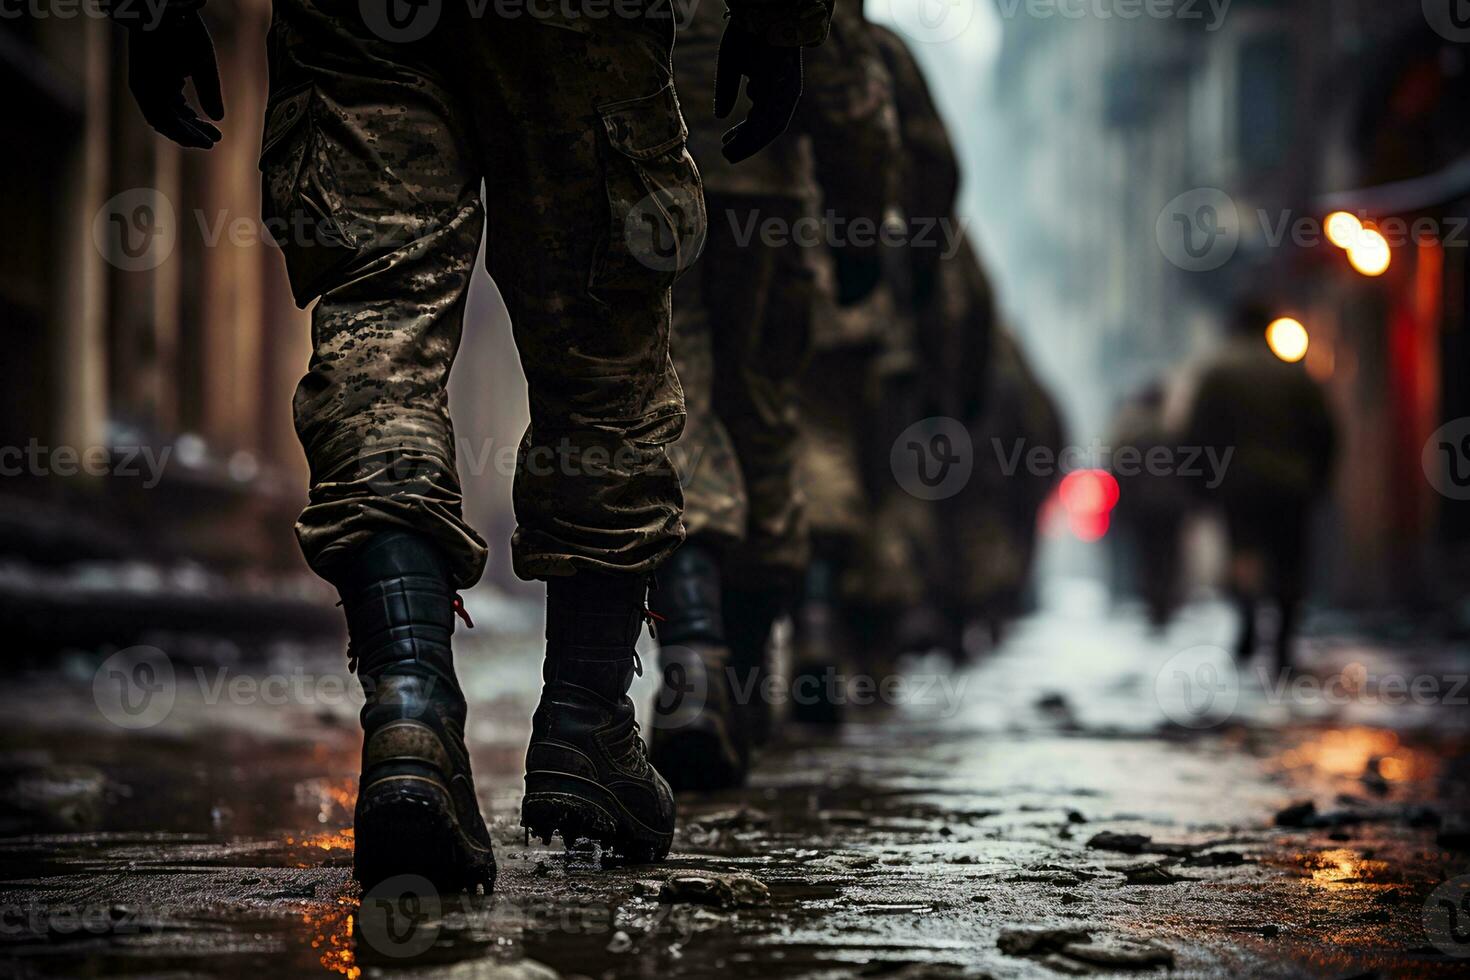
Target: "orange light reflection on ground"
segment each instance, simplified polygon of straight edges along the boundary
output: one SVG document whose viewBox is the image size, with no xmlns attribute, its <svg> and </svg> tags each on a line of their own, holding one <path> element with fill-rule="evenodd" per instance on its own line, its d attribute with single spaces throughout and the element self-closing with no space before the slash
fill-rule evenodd
<svg viewBox="0 0 1470 980">
<path fill-rule="evenodd" d="M 1339 729 L 1329 729 L 1312 734 L 1281 753 L 1275 758 L 1280 767 L 1288 770 L 1310 768 L 1324 775 L 1340 777 L 1360 777 L 1375 767 L 1378 775 L 1389 782 L 1418 781 L 1431 778 L 1438 772 L 1439 762 L 1433 755 L 1401 744 L 1397 734 L 1390 730 L 1356 726 Z"/>
<path fill-rule="evenodd" d="M 1388 862 L 1365 858 L 1350 848 L 1335 848 L 1316 853 L 1300 855 L 1298 859 L 1302 867 L 1309 872 L 1313 882 L 1320 885 L 1340 887 L 1370 883 L 1389 870 Z"/>
<path fill-rule="evenodd" d="M 319 952 L 319 964 L 329 972 L 340 974 L 350 980 L 357 980 L 362 974 L 362 968 L 356 964 L 353 946 L 354 917 L 344 903 L 324 913 L 303 912 L 303 919 L 311 931 L 311 948 Z"/>
</svg>

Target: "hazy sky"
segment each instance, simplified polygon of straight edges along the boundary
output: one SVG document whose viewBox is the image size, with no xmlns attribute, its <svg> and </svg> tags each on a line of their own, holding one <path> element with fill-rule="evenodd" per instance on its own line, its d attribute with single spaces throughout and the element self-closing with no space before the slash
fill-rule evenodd
<svg viewBox="0 0 1470 980">
<path fill-rule="evenodd" d="M 961 216 L 976 218 L 976 186 L 973 177 L 979 170 L 976 149 L 983 137 L 984 115 L 982 107 L 993 61 L 998 54 L 1001 40 L 1001 18 L 991 0 L 865 0 L 865 11 L 871 20 L 894 28 L 908 39 L 913 52 L 923 68 L 940 109 L 951 129 L 966 179 L 960 203 Z"/>
</svg>

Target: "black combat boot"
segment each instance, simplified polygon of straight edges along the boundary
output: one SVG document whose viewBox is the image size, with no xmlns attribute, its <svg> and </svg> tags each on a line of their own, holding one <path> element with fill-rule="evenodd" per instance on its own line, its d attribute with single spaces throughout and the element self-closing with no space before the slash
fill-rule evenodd
<svg viewBox="0 0 1470 980">
<path fill-rule="evenodd" d="M 549 580 L 547 591 L 547 647 L 541 699 L 533 717 L 533 729 L 527 756 L 522 822 L 528 833 L 548 843 L 557 832 L 569 848 L 579 840 L 592 840 L 632 861 L 661 860 L 672 844 L 675 812 L 671 789 L 648 760 L 628 694 L 635 671 L 642 673 L 635 649 L 645 616 L 646 580 L 643 576 L 584 572 Z"/>
<path fill-rule="evenodd" d="M 760 588 L 726 587 L 722 597 L 725 627 L 733 673 L 733 688 L 745 715 L 745 729 L 752 746 L 764 746 L 771 740 L 774 727 L 774 714 L 767 679 L 771 676 L 770 651 L 771 636 L 775 622 L 787 612 L 790 599 L 790 587 L 773 586 Z"/>
<path fill-rule="evenodd" d="M 351 665 L 362 682 L 367 699 L 360 714 L 364 735 L 361 779 L 356 807 L 354 873 L 365 891 L 386 878 L 402 874 L 421 875 L 443 890 L 493 886 L 496 870 L 490 838 L 478 807 L 464 737 L 466 705 L 454 672 L 450 643 L 458 604 L 440 552 L 428 539 L 412 533 L 395 531 L 375 535 L 355 556 L 350 570 L 337 584 L 348 621 Z"/>
<path fill-rule="evenodd" d="M 742 710 L 736 705 L 730 682 L 731 651 L 726 643 L 718 556 L 711 550 L 694 541 L 687 542 L 659 568 L 648 605 L 657 622 L 662 679 L 652 727 L 651 752 L 655 764 L 676 790 L 710 790 L 736 787 L 744 783 L 749 763 L 749 743 Z"/>
<path fill-rule="evenodd" d="M 808 567 L 802 600 L 796 613 L 790 719 L 796 723 L 824 727 L 840 726 L 844 717 L 845 696 L 834 688 L 839 671 L 842 625 L 839 621 L 839 605 L 837 601 L 837 564 L 830 560 L 816 557 Z"/>
</svg>

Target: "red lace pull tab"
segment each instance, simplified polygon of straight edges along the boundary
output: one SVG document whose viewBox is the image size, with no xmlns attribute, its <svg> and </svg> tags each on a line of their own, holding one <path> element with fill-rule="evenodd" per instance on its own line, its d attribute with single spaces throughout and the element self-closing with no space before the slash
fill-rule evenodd
<svg viewBox="0 0 1470 980">
<path fill-rule="evenodd" d="M 474 629 L 474 624 L 465 607 L 462 598 L 457 594 L 453 601 L 453 608 L 456 615 L 463 621 L 467 628 Z"/>
<path fill-rule="evenodd" d="M 667 622 L 665 617 L 646 607 L 642 611 L 644 621 L 647 625 L 652 636 L 658 640 L 658 623 Z M 641 677 L 641 664 L 640 663 L 638 672 Z"/>
</svg>

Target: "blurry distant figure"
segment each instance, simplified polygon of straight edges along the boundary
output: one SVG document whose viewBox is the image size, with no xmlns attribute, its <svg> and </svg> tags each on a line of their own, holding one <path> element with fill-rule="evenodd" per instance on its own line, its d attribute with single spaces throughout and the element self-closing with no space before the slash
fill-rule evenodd
<svg viewBox="0 0 1470 980">
<path fill-rule="evenodd" d="M 1204 492 L 1223 509 L 1230 545 L 1229 585 L 1242 616 L 1237 651 L 1242 660 L 1251 657 L 1257 649 L 1257 611 L 1263 599 L 1273 599 L 1279 606 L 1279 627 L 1273 644 L 1279 670 L 1291 668 L 1291 647 L 1305 585 L 1309 519 L 1312 504 L 1328 488 L 1336 442 L 1335 425 L 1323 391 L 1306 373 L 1302 364 L 1279 361 L 1264 339 L 1271 316 L 1256 305 L 1245 305 L 1233 317 L 1231 342 L 1203 373 L 1189 412 L 1183 443 L 1232 454 L 1217 487 Z"/>
<path fill-rule="evenodd" d="M 990 331 L 985 376 L 985 410 L 978 423 L 970 426 L 976 466 L 968 485 L 954 500 L 962 518 L 944 529 L 959 560 L 954 592 L 966 625 L 983 627 L 992 646 L 1000 642 L 1006 623 L 1028 610 L 1038 539 L 1038 518 L 1059 477 L 1054 471 L 1013 464 L 1038 446 L 1060 453 L 1066 441 L 1065 424 L 1056 400 L 1037 375 L 1014 333 L 1000 322 Z"/>
<path fill-rule="evenodd" d="M 1125 402 L 1114 421 L 1111 442 L 1114 464 L 1113 474 L 1119 485 L 1119 498 L 1114 514 L 1116 525 L 1114 540 L 1114 592 L 1137 595 L 1145 601 L 1150 622 L 1156 629 L 1166 626 L 1178 605 L 1181 572 L 1180 534 L 1191 500 L 1179 476 L 1171 468 L 1165 471 L 1149 460 L 1163 458 L 1176 459 L 1177 439 L 1167 426 L 1164 418 L 1165 386 L 1156 382 Z"/>
</svg>

